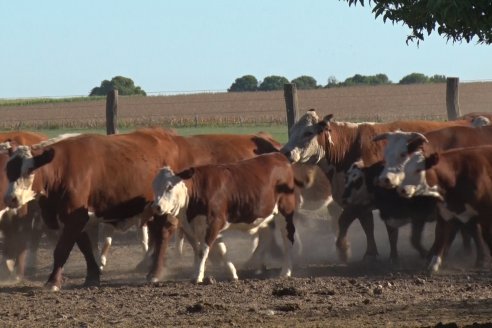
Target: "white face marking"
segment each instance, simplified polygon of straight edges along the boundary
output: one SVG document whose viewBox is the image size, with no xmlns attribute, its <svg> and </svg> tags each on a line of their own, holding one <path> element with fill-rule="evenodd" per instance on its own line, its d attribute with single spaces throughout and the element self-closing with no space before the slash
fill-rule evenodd
<svg viewBox="0 0 492 328">
<path fill-rule="evenodd" d="M 9 183 L 6 191 L 4 195 L 6 199 L 17 199 L 17 207 L 21 207 L 31 200 L 35 198 L 35 193 L 32 189 L 32 185 L 34 180 L 34 174 L 28 174 L 33 171 L 34 165 L 33 157 L 29 147 L 25 146 L 19 146 L 14 152 L 9 160 L 10 161 L 17 157 L 22 160 L 21 165 L 20 177 L 15 181 Z"/>
<path fill-rule="evenodd" d="M 368 191 L 366 183 L 364 174 L 362 170 L 363 164 L 361 161 L 359 161 L 352 164 L 350 168 L 347 171 L 346 176 L 346 180 L 344 189 L 344 200 L 347 204 L 352 205 L 366 205 L 372 202 L 372 197 Z"/>
<path fill-rule="evenodd" d="M 442 199 L 442 195 L 438 192 L 438 186 L 429 186 L 426 180 L 425 162 L 425 158 L 421 151 L 418 151 L 411 155 L 404 167 L 404 171 L 405 177 L 401 184 L 397 189 L 399 194 L 404 197 L 410 198 L 418 195 L 423 196 L 430 196 L 440 198 Z"/>
<path fill-rule="evenodd" d="M 462 222 L 462 223 L 466 223 L 470 221 L 470 220 L 478 215 L 478 212 L 469 204 L 465 204 L 465 209 L 463 212 L 459 213 L 454 212 L 448 209 L 448 204 L 446 203 L 438 203 L 438 206 L 439 212 L 442 217 L 445 221 L 448 221 L 454 218 L 455 218 Z"/>
<path fill-rule="evenodd" d="M 288 141 L 282 149 L 282 152 L 289 153 L 289 157 L 293 162 L 308 163 L 314 164 L 318 162 L 323 158 L 325 153 L 323 147 L 318 143 L 316 125 L 318 123 L 319 119 L 317 115 L 314 111 L 309 111 L 301 117 L 291 129 L 291 134 Z"/>
<path fill-rule="evenodd" d="M 411 133 L 399 131 L 387 133 L 387 144 L 384 151 L 384 155 L 385 165 L 383 170 L 378 179 L 380 186 L 387 188 L 393 188 L 401 184 L 404 178 L 404 173 L 403 168 L 409 157 L 408 154 L 408 143 L 412 137 Z"/>
<path fill-rule="evenodd" d="M 173 216 L 178 216 L 180 210 L 186 206 L 188 202 L 188 191 L 186 186 L 182 179 L 174 174 L 172 170 L 168 167 L 165 167 L 158 172 L 152 184 L 154 193 L 154 203 L 152 206 L 155 212 L 160 215 L 169 214 Z"/>
</svg>

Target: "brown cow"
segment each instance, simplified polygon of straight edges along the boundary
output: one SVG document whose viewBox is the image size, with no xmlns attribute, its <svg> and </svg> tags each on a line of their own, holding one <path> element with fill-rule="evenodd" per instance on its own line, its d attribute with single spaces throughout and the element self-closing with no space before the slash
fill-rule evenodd
<svg viewBox="0 0 492 328">
<path fill-rule="evenodd" d="M 345 122 L 332 122 L 333 115 L 328 115 L 321 121 L 314 110 L 310 110 L 301 117 L 291 130 L 291 135 L 288 142 L 281 150 L 292 162 L 318 163 L 325 157 L 329 167 L 323 168 L 330 178 L 334 200 L 341 204 L 345 177 L 345 173 L 354 162 L 361 159 L 367 166 L 383 159 L 383 144 L 378 144 L 371 141 L 375 136 L 384 132 L 398 130 L 423 132 L 445 127 L 459 125 L 471 126 L 470 120 L 463 120 L 446 122 L 428 121 L 400 121 L 379 124 L 367 123 L 358 124 Z M 367 237 L 367 249 L 364 257 L 374 257 L 378 255 L 376 244 L 374 238 L 374 225 L 372 212 L 368 206 L 345 206 L 339 220 L 339 230 L 336 244 L 342 260 L 347 261 L 349 252 L 349 244 L 347 240 L 347 232 L 350 224 L 358 217 Z"/>
<path fill-rule="evenodd" d="M 13 207 L 22 205 L 20 201 L 22 193 L 34 191 L 38 195 L 44 219 L 47 223 L 57 227 L 59 219 L 63 226 L 62 232 L 54 253 L 54 268 L 46 284 L 54 290 L 59 290 L 62 282 L 62 268 L 73 246 L 76 242 L 86 258 L 87 266 L 86 284 L 99 284 L 100 271 L 90 246 L 90 239 L 83 229 L 89 219 L 88 210 L 93 211 L 97 217 L 113 222 L 141 214 L 153 198 L 151 184 L 153 178 L 158 169 L 166 165 L 178 171 L 190 166 L 208 163 L 230 162 L 277 150 L 269 140 L 256 136 L 203 135 L 186 138 L 158 128 L 137 130 L 133 133 L 107 136 L 99 135 L 83 135 L 66 139 L 44 148 L 33 150 L 26 147 L 18 147 L 7 164 L 7 173 L 10 188 L 5 195 L 5 201 Z M 168 241 L 176 228 L 175 222 L 164 217 L 157 217 L 149 222 L 149 231 L 155 244 L 152 268 L 148 276 L 151 280 L 160 276 L 163 268 L 164 256 Z"/>
<path fill-rule="evenodd" d="M 10 274 L 15 274 L 15 279 L 21 279 L 25 276 L 26 258 L 29 249 L 35 261 L 35 255 L 43 229 L 39 211 L 35 202 L 31 202 L 20 209 L 14 210 L 7 208 L 3 201 L 4 200 L 0 200 L 0 230 L 4 237 L 2 248 L 3 257 L 2 264 L 2 269 L 7 268 Z M 23 131 L 14 131 L 8 132 L 0 133 L 0 140 L 2 151 L 7 151 L 13 144 L 20 145 L 18 144 L 28 145 L 35 144 L 47 139 L 47 136 L 38 133 Z M 0 173 L 0 193 L 3 194 L 7 188 L 8 184 L 7 178 L 3 169 Z M 4 167 L 9 157 L 6 152 L 0 155 L 0 168 Z"/>
<path fill-rule="evenodd" d="M 443 254 L 453 239 L 456 232 L 456 226 L 452 219 L 456 218 L 460 221 L 466 223 L 474 220 L 481 225 L 483 237 L 492 253 L 492 222 L 490 218 L 492 211 L 492 146 L 479 146 L 467 148 L 459 148 L 439 153 L 434 153 L 426 157 L 421 151 L 415 152 L 406 163 L 404 168 L 405 176 L 403 181 L 397 189 L 400 195 L 409 198 L 419 196 L 427 196 L 434 197 L 439 200 L 438 207 L 442 220 L 438 220 L 436 231 L 436 237 L 434 255 L 429 266 L 430 271 L 437 271 L 442 261 Z"/>
<path fill-rule="evenodd" d="M 294 231 L 293 216 L 296 205 L 294 189 L 294 173 L 290 164 L 286 157 L 279 153 L 272 153 L 230 164 L 212 165 L 193 167 L 176 174 L 168 167 L 161 169 L 155 178 L 153 184 L 155 198 L 152 209 L 159 215 L 179 216 L 181 225 L 188 235 L 192 236 L 197 243 L 198 261 L 195 262 L 196 282 L 201 284 L 204 276 L 205 264 L 210 249 L 221 232 L 233 226 L 250 232 L 257 230 L 272 220 L 278 210 L 286 219 L 286 233 L 284 233 L 284 261 L 281 276 L 290 276 L 292 267 L 291 248 L 294 242 Z M 218 246 L 233 280 L 238 279 L 235 267 L 226 257 L 225 243 L 218 241 Z"/>
</svg>

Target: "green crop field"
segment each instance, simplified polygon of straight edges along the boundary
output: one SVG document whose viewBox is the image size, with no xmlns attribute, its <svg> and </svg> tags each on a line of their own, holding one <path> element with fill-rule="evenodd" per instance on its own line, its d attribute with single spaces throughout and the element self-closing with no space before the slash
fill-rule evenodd
<svg viewBox="0 0 492 328">
<path fill-rule="evenodd" d="M 254 134 L 261 131 L 269 133 L 276 140 L 282 143 L 287 142 L 287 126 L 281 125 L 275 125 L 267 126 L 264 125 L 256 127 L 251 126 L 247 127 L 236 126 L 226 127 L 199 127 L 173 128 L 177 133 L 184 136 L 202 134 Z M 95 133 L 104 134 L 107 132 L 102 129 L 47 129 L 45 130 L 38 130 L 38 132 L 46 134 L 51 138 L 64 133 Z M 135 130 L 130 128 L 119 129 L 120 134 Z"/>
</svg>

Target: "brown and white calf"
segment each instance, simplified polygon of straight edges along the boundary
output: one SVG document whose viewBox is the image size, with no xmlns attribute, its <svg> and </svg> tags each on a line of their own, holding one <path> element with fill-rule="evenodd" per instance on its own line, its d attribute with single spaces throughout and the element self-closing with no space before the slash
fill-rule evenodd
<svg viewBox="0 0 492 328">
<path fill-rule="evenodd" d="M 422 151 L 415 152 L 404 166 L 405 178 L 397 190 L 404 197 L 429 196 L 438 199 L 438 209 L 442 220 L 438 220 L 436 231 L 436 237 L 434 255 L 428 269 L 434 272 L 438 270 L 445 252 L 454 237 L 457 227 L 453 220 L 455 218 L 464 223 L 475 221 L 481 226 L 483 238 L 492 253 L 492 222 L 490 216 L 492 212 L 492 146 L 476 146 L 478 147 L 459 148 L 439 153 L 434 153 L 426 157 Z"/>
<path fill-rule="evenodd" d="M 347 231 L 353 221 L 358 218 L 364 230 L 367 240 L 367 249 L 364 257 L 374 257 L 378 254 L 374 236 L 374 223 L 371 209 L 366 206 L 361 207 L 342 205 L 342 197 L 345 179 L 345 173 L 355 161 L 362 160 L 366 165 L 370 165 L 383 159 L 384 143 L 375 143 L 371 140 L 377 135 L 385 132 L 398 130 L 423 132 L 449 126 L 460 125 L 471 126 L 470 120 L 460 120 L 447 122 L 425 121 L 400 121 L 379 124 L 367 123 L 357 124 L 346 122 L 333 122 L 333 115 L 328 115 L 321 120 L 314 110 L 308 110 L 291 129 L 291 134 L 287 143 L 281 150 L 292 162 L 311 163 L 318 163 L 325 158 L 328 167 L 323 168 L 330 179 L 334 200 L 344 208 L 339 220 L 339 230 L 336 244 L 342 260 L 346 261 L 349 253 L 349 244 L 347 238 Z"/>
<path fill-rule="evenodd" d="M 286 218 L 286 230 L 284 234 L 284 261 L 281 276 L 290 276 L 292 268 L 291 249 L 294 242 L 294 231 L 293 215 L 296 207 L 294 173 L 290 164 L 286 157 L 279 153 L 264 155 L 230 164 L 212 165 L 193 167 L 175 174 L 169 167 L 162 168 L 153 181 L 154 198 L 153 209 L 159 215 L 169 214 L 180 218 L 181 225 L 185 232 L 196 241 L 198 258 L 195 264 L 195 278 L 197 283 L 201 283 L 204 277 L 205 265 L 210 249 L 222 232 L 230 228 L 235 228 L 253 232 L 266 225 L 278 211 Z M 238 279 L 235 267 L 226 257 L 225 244 L 219 240 L 218 245 L 232 279 Z"/>
</svg>

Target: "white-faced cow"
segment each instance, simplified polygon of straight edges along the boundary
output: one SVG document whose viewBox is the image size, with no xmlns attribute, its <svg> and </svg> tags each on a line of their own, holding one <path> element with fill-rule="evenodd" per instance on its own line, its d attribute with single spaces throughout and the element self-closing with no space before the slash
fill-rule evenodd
<svg viewBox="0 0 492 328">
<path fill-rule="evenodd" d="M 442 220 L 438 220 L 436 231 L 436 237 L 434 255 L 428 269 L 434 272 L 438 270 L 445 252 L 454 237 L 457 226 L 453 219 L 455 218 L 464 223 L 474 220 L 481 225 L 483 238 L 492 252 L 492 222 L 490 218 L 492 211 L 492 146 L 479 146 L 474 147 L 453 149 L 440 153 L 434 153 L 425 157 L 421 151 L 413 153 L 404 168 L 405 176 L 403 181 L 397 189 L 402 197 L 430 196 L 439 200 L 438 207 Z"/>
<path fill-rule="evenodd" d="M 448 122 L 422 121 L 401 121 L 378 124 L 358 124 L 332 121 L 333 115 L 328 115 L 321 121 L 314 110 L 310 110 L 300 118 L 291 130 L 291 135 L 288 142 L 281 150 L 292 162 L 319 163 L 324 157 L 330 167 L 324 169 L 330 177 L 334 199 L 341 205 L 346 170 L 356 161 L 362 159 L 367 166 L 383 159 L 383 145 L 375 143 L 372 140 L 375 136 L 384 132 L 399 130 L 422 132 L 455 125 L 471 125 L 470 120 L 460 120 Z M 347 233 L 349 225 L 358 217 L 367 237 L 367 249 L 364 257 L 374 257 L 378 254 L 374 236 L 374 225 L 372 213 L 369 207 L 345 206 L 342 214 L 339 219 L 339 231 L 336 245 L 343 260 L 347 260 L 349 251 L 349 244 L 347 240 Z"/>
<path fill-rule="evenodd" d="M 155 199 L 153 205 L 155 212 L 160 215 L 168 214 L 179 217 L 183 230 L 196 241 L 198 259 L 195 264 L 196 282 L 201 283 L 204 277 L 205 265 L 209 251 L 222 231 L 233 227 L 251 232 L 257 230 L 271 221 L 276 213 L 280 212 L 286 219 L 286 230 L 284 234 L 284 261 L 281 276 L 290 276 L 292 267 L 291 248 L 294 241 L 294 232 L 293 215 L 296 207 L 294 173 L 290 164 L 286 157 L 279 153 L 273 153 L 230 164 L 212 165 L 193 167 L 176 174 L 168 167 L 161 169 L 155 178 L 153 184 Z M 233 280 L 238 279 L 235 267 L 226 257 L 225 245 L 220 240 L 218 246 Z"/>
</svg>

